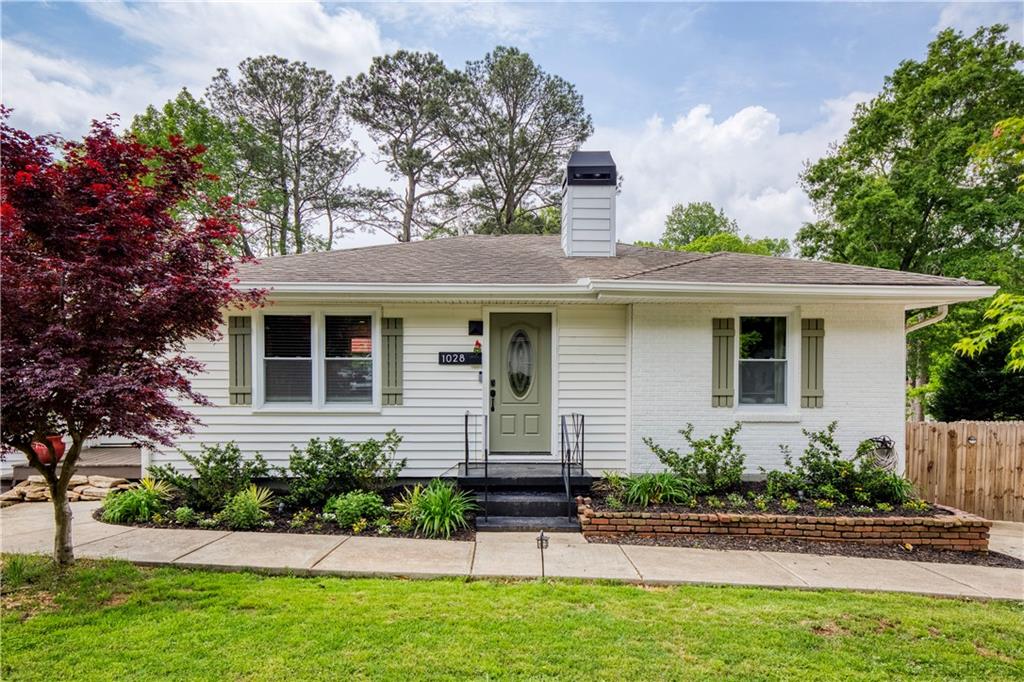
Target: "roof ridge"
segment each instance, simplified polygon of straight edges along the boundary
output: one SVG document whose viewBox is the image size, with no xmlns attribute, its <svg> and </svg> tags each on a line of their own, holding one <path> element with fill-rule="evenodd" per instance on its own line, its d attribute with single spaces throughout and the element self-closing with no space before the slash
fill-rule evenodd
<svg viewBox="0 0 1024 682">
<path fill-rule="evenodd" d="M 614 277 L 615 280 L 624 279 L 628 279 L 636 276 L 671 268 L 687 265 L 709 259 L 720 255 L 725 252 L 715 252 L 681 262 L 676 262 L 628 273 Z"/>
</svg>

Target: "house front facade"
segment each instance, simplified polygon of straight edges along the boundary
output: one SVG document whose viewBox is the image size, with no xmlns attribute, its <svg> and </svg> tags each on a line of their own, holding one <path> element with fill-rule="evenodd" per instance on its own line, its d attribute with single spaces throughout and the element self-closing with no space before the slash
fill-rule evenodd
<svg viewBox="0 0 1024 682">
<path fill-rule="evenodd" d="M 617 244 L 615 203 L 616 169 L 607 152 L 576 152 L 566 172 L 561 236 L 472 236 L 268 258 L 242 267 L 239 286 L 268 290 L 266 306 L 226 312 L 221 341 L 191 343 L 190 350 L 207 368 L 193 383 L 214 405 L 192 407 L 203 424 L 175 445 L 183 451 L 197 451 L 201 445 L 234 441 L 247 453 L 260 453 L 273 464 L 286 467 L 290 451 L 313 437 L 361 440 L 395 429 L 403 438 L 400 454 L 409 460 L 402 477 L 421 478 L 451 474 L 466 457 L 499 461 L 558 462 L 562 417 L 582 414 L 586 470 L 644 472 L 661 468 L 642 440 L 646 435 L 665 445 L 680 446 L 679 429 L 691 422 L 700 437 L 738 422 L 749 473 L 781 465 L 780 444 L 799 452 L 805 443 L 800 429 L 819 429 L 836 419 L 841 443 L 851 451 L 864 438 L 883 435 L 893 437 L 902 469 L 905 410 L 905 312 L 987 297 L 995 290 L 976 282 L 845 265 L 727 253 L 675 252 Z M 144 451 L 144 465 L 168 463 L 189 470 L 178 450 Z"/>
</svg>

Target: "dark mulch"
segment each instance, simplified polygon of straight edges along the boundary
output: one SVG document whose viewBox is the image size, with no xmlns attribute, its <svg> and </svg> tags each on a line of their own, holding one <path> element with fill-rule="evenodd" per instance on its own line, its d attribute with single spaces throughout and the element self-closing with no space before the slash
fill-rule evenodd
<svg viewBox="0 0 1024 682">
<path fill-rule="evenodd" d="M 964 564 L 1023 569 L 1024 561 L 997 552 L 979 553 L 916 547 L 909 550 L 901 546 L 873 545 L 826 542 L 758 536 L 756 539 L 738 536 L 669 536 L 648 538 L 629 535 L 590 537 L 587 541 L 594 543 L 684 547 L 721 550 L 746 550 L 844 556 L 942 563 Z"/>
<path fill-rule="evenodd" d="M 640 507 L 628 505 L 608 506 L 606 499 L 606 494 L 600 490 L 591 491 L 592 506 L 594 510 L 603 512 L 704 513 L 776 514 L 783 515 L 816 516 L 903 517 L 935 517 L 949 515 L 948 511 L 929 505 L 927 510 L 920 511 L 903 509 L 898 506 L 889 511 L 856 511 L 853 504 L 837 505 L 829 510 L 820 509 L 810 500 L 797 500 L 800 506 L 793 512 L 783 510 L 778 500 L 768 500 L 766 509 L 756 509 L 749 495 L 762 495 L 766 485 L 762 482 L 743 482 L 737 493 L 743 497 L 743 506 L 731 505 L 725 493 L 715 496 L 699 496 L 697 506 L 690 506 L 670 504 L 651 505 L 647 507 Z M 717 498 L 719 505 L 708 504 L 708 498 Z"/>
<path fill-rule="evenodd" d="M 255 528 L 247 532 L 335 535 L 357 535 L 361 537 L 389 537 L 419 539 L 429 539 L 417 533 L 405 533 L 398 530 L 392 525 L 392 531 L 384 536 L 371 526 L 357 534 L 332 522 L 322 522 L 315 519 L 303 526 L 294 528 L 290 525 L 291 513 L 271 511 L 271 520 L 274 525 Z M 231 530 L 226 527 L 214 526 L 184 525 L 172 522 L 160 524 L 149 522 L 142 523 L 112 524 L 148 528 L 184 528 L 210 530 Z M 474 519 L 469 518 L 469 528 L 455 532 L 449 539 L 455 541 L 475 541 Z M 102 521 L 102 508 L 97 508 L 92 514 L 94 519 Z"/>
</svg>

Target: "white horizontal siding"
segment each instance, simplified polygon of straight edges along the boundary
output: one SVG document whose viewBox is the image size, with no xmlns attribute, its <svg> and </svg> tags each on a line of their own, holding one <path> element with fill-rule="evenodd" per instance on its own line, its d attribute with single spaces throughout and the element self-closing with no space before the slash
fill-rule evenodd
<svg viewBox="0 0 1024 682">
<path fill-rule="evenodd" d="M 595 472 L 626 469 L 627 433 L 627 307 L 623 305 L 563 306 L 558 311 L 557 363 L 558 369 L 557 400 L 559 414 L 580 413 L 585 416 L 585 457 L 587 469 Z"/>
<path fill-rule="evenodd" d="M 190 345 L 190 352 L 206 366 L 206 371 L 194 380 L 194 387 L 213 401 L 214 407 L 191 407 L 203 423 L 192 435 L 181 437 L 175 445 L 186 452 L 197 453 L 203 443 L 211 444 L 235 441 L 244 453 L 261 453 L 273 466 L 286 466 L 293 444 L 300 447 L 313 437 L 325 438 L 334 436 L 353 441 L 382 437 L 392 427 L 404 438 L 398 454 L 409 459 L 405 476 L 431 476 L 443 473 L 462 458 L 464 445 L 463 421 L 466 410 L 479 413 L 482 407 L 482 389 L 476 367 L 438 366 L 437 352 L 459 349 L 470 351 L 475 338 L 467 335 L 468 320 L 482 319 L 482 308 L 475 305 L 420 305 L 416 306 L 384 306 L 383 316 L 404 319 L 403 349 L 404 369 L 403 405 L 385 407 L 374 413 L 335 413 L 310 411 L 295 413 L 253 411 L 249 406 L 231 406 L 228 399 L 227 342 L 198 342 Z M 187 471 L 188 465 L 176 451 L 165 449 L 152 454 L 153 464 L 170 463 Z"/>
</svg>

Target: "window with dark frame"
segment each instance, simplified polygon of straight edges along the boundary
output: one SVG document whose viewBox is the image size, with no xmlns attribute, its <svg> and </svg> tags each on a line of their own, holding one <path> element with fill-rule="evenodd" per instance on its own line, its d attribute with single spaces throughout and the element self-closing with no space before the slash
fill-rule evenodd
<svg viewBox="0 0 1024 682">
<path fill-rule="evenodd" d="M 265 401 L 270 402 L 312 402 L 311 316 L 305 315 L 265 315 L 264 320 L 264 351 Z"/>
<path fill-rule="evenodd" d="M 740 317 L 738 341 L 739 345 L 739 396 L 738 403 L 748 405 L 784 405 L 786 401 L 786 381 L 787 367 L 786 344 L 786 318 L 775 316 L 760 316 L 756 317 Z"/>
<path fill-rule="evenodd" d="M 372 403 L 373 377 L 372 317 L 368 315 L 354 316 L 326 315 L 325 320 L 324 388 L 326 403 Z"/>
</svg>

